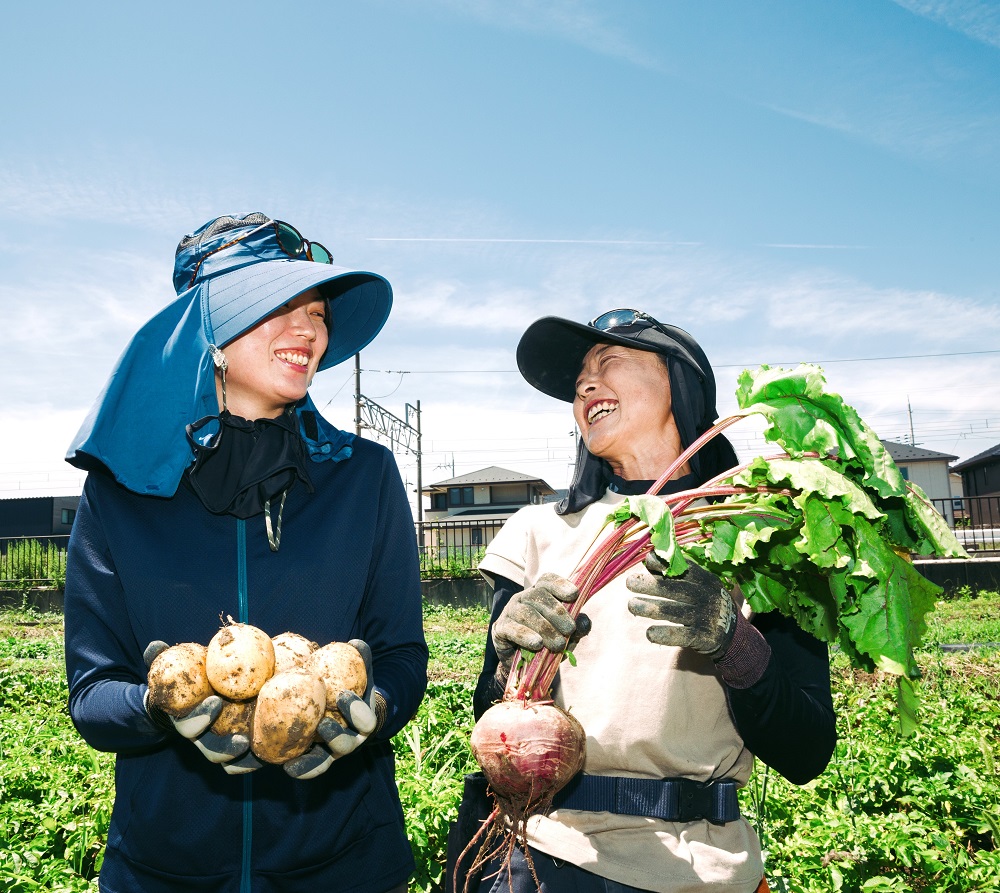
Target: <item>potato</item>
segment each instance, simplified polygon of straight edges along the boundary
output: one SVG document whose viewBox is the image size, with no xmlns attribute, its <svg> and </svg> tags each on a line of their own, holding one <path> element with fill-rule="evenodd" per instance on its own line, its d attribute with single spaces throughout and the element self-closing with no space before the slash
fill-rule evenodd
<svg viewBox="0 0 1000 893">
<path fill-rule="evenodd" d="M 252 733 L 252 721 L 256 700 L 234 701 L 227 699 L 223 699 L 223 708 L 216 720 L 210 727 L 210 731 L 218 735 L 244 734 L 249 739 Z"/>
<path fill-rule="evenodd" d="M 254 754 L 265 762 L 279 764 L 304 754 L 311 746 L 326 705 L 324 684 L 312 673 L 305 669 L 291 669 L 275 675 L 265 682 L 257 697 L 253 718 L 251 745 Z"/>
<path fill-rule="evenodd" d="M 347 724 L 337 708 L 337 697 L 343 691 L 351 691 L 360 696 L 364 695 L 367 685 L 367 675 L 364 661 L 355 647 L 345 642 L 332 642 L 316 650 L 309 659 L 308 668 L 325 684 L 326 702 L 326 714 L 346 728 Z"/>
<path fill-rule="evenodd" d="M 209 681 L 216 692 L 224 697 L 237 701 L 247 700 L 257 695 L 263 685 L 274 673 L 275 659 L 274 649 L 270 637 L 257 627 L 248 624 L 230 623 L 221 628 L 209 642 L 206 658 L 206 668 Z"/>
<path fill-rule="evenodd" d="M 182 643 L 165 649 L 153 661 L 148 672 L 149 693 L 147 703 L 174 717 L 183 716 L 214 693 L 206 671 L 206 647 L 198 643 Z"/>
<path fill-rule="evenodd" d="M 275 655 L 275 674 L 288 669 L 305 667 L 310 656 L 318 647 L 317 643 L 311 641 L 298 633 L 286 632 L 272 638 Z"/>
</svg>

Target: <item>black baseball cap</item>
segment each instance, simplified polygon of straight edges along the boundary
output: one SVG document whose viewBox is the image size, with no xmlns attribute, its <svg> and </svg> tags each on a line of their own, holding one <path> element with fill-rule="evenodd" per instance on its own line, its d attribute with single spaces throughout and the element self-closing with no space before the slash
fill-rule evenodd
<svg viewBox="0 0 1000 893">
<path fill-rule="evenodd" d="M 578 378 L 587 352 L 597 344 L 615 344 L 656 353 L 679 360 L 693 369 L 702 383 L 707 405 L 715 406 L 715 381 L 707 356 L 691 335 L 679 327 L 661 323 L 643 312 L 629 309 L 607 311 L 587 324 L 552 316 L 544 317 L 531 324 L 520 339 L 516 353 L 518 368 L 527 382 L 545 394 L 566 402 L 574 402 Z"/>
</svg>

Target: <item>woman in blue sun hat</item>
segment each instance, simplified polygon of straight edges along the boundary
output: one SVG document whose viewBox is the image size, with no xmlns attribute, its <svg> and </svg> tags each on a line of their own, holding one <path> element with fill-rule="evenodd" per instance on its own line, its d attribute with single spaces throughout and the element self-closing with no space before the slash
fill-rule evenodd
<svg viewBox="0 0 1000 893">
<path fill-rule="evenodd" d="M 68 462 L 89 472 L 70 541 L 65 597 L 66 658 L 72 720 L 91 747 L 116 753 L 115 800 L 99 885 L 106 891 L 403 891 L 414 866 L 395 782 L 390 740 L 415 713 L 426 687 L 427 648 L 423 637 L 417 550 L 407 498 L 390 451 L 332 426 L 315 409 L 307 390 L 315 373 L 350 358 L 376 336 L 391 310 L 391 287 L 380 275 L 336 267 L 327 248 L 303 238 L 294 227 L 258 213 L 215 218 L 181 241 L 174 263 L 176 299 L 135 334 L 69 450 Z M 169 717 L 147 703 L 147 667 L 169 643 L 207 643 L 227 617 L 260 627 L 271 637 L 290 630 L 318 643 L 351 641 L 367 664 L 369 685 L 363 697 L 344 692 L 337 701 L 348 727 L 324 720 L 319 744 L 285 765 L 261 764 L 243 735 L 216 735 L 210 729 L 223 704 L 213 695 L 184 717 Z"/>
</svg>

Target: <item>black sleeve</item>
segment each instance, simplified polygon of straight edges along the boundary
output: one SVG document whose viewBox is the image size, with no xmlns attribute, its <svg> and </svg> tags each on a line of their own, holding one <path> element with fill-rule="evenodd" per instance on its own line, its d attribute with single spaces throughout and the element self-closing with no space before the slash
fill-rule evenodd
<svg viewBox="0 0 1000 893">
<path fill-rule="evenodd" d="M 503 695 L 503 691 L 496 679 L 496 672 L 499 665 L 499 659 L 493 644 L 491 633 L 493 624 L 499 616 L 513 595 L 524 588 L 505 578 L 497 576 L 494 579 L 494 592 L 489 627 L 487 633 L 483 667 L 478 679 L 473 699 L 474 715 L 477 721 L 486 710 Z"/>
<path fill-rule="evenodd" d="M 737 729 L 750 751 L 758 758 L 794 784 L 804 784 L 816 777 L 826 768 L 836 744 L 836 723 L 831 694 L 828 650 L 825 644 L 803 630 L 792 620 L 775 611 L 754 617 L 753 623 L 763 635 L 771 649 L 771 657 L 761 679 L 747 689 L 728 688 L 729 703 Z"/>
</svg>

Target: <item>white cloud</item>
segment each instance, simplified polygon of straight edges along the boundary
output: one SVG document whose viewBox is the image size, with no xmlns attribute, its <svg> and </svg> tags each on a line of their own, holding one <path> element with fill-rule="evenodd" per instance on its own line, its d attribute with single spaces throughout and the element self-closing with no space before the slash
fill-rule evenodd
<svg viewBox="0 0 1000 893">
<path fill-rule="evenodd" d="M 995 3 L 978 0 L 893 0 L 901 7 L 918 16 L 930 19 L 977 41 L 1000 48 L 1000 10 Z"/>
<path fill-rule="evenodd" d="M 489 25 L 539 34 L 549 34 L 602 55 L 623 60 L 633 65 L 656 70 L 661 68 L 659 61 L 637 46 L 609 16 L 608 9 L 588 0 L 550 0 L 542 5 L 530 0 L 435 0 L 457 14 L 474 17 Z"/>
</svg>

